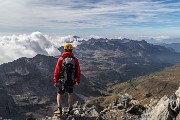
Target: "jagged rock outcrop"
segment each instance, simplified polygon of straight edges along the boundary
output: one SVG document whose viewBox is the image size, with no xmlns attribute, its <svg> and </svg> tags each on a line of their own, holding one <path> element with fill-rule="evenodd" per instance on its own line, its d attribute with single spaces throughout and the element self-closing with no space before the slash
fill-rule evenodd
<svg viewBox="0 0 180 120">
<path fill-rule="evenodd" d="M 131 95 L 126 94 L 124 95 L 120 95 L 118 99 L 114 101 L 111 102 L 108 107 L 102 110 L 98 105 L 94 105 L 90 107 L 89 107 L 85 104 L 82 106 L 78 104 L 79 103 L 74 104 L 73 115 L 71 115 L 67 116 L 66 113 L 63 113 L 61 120 L 119 120 L 117 119 L 126 120 L 138 120 L 140 116 L 144 109 L 144 107 L 140 105 L 138 101 L 133 99 Z M 50 119 L 54 120 L 58 120 L 58 117 L 55 116 L 51 117 L 47 117 L 40 120 L 50 120 Z M 66 112 L 67 111 L 66 108 L 64 108 Z"/>
<path fill-rule="evenodd" d="M 102 111 L 100 113 L 102 119 L 105 120 L 115 120 L 119 119 L 126 120 L 138 120 L 140 116 L 144 109 L 144 107 L 140 105 L 139 106 L 139 101 L 136 100 L 131 96 L 127 94 L 123 95 L 120 95 L 118 99 L 114 101 L 106 108 Z"/>
<path fill-rule="evenodd" d="M 165 96 L 158 100 L 156 100 L 158 99 L 152 100 L 151 104 L 147 106 L 147 109 L 142 116 L 141 120 L 171 120 L 175 119 L 177 120 L 179 119 L 180 105 L 180 86 L 179 89 L 175 92 L 176 93 L 170 96 L 171 97 Z"/>
<path fill-rule="evenodd" d="M 121 95 L 115 100 L 110 103 L 108 107 L 101 110 L 98 105 L 94 105 L 90 107 L 88 107 L 85 103 L 83 106 L 77 103 L 74 105 L 73 114 L 74 115 L 68 115 L 68 116 L 64 113 L 61 118 L 61 120 L 179 120 L 180 112 L 179 114 L 180 108 L 180 86 L 179 88 L 171 97 L 165 96 L 160 99 L 156 99 L 151 101 L 151 104 L 143 106 L 136 100 L 131 96 L 127 94 L 123 95 Z M 51 117 L 46 116 L 48 117 L 39 120 L 58 120 L 59 118 L 55 116 Z"/>
</svg>

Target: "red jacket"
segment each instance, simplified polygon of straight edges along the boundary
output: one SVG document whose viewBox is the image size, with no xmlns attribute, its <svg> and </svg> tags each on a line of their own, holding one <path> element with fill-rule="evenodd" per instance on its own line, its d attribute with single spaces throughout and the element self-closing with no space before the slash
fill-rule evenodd
<svg viewBox="0 0 180 120">
<path fill-rule="evenodd" d="M 55 68 L 54 75 L 54 83 L 58 83 L 58 81 L 61 71 L 63 59 L 63 57 L 70 57 L 74 56 L 72 52 L 64 52 L 60 58 L 58 60 Z M 77 83 L 80 83 L 80 75 L 81 75 L 79 62 L 77 58 L 75 58 L 76 69 L 77 73 Z"/>
</svg>

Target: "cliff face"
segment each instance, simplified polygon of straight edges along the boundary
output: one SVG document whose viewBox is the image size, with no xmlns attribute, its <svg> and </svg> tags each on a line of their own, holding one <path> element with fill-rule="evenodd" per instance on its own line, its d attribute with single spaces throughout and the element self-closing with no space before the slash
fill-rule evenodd
<svg viewBox="0 0 180 120">
<path fill-rule="evenodd" d="M 19 109 L 16 105 L 12 97 L 13 96 L 8 95 L 7 92 L 8 91 L 3 90 L 5 89 L 0 88 L 0 118 L 2 116 L 6 118 L 10 118 L 16 114 L 17 114 L 18 109 Z"/>
</svg>

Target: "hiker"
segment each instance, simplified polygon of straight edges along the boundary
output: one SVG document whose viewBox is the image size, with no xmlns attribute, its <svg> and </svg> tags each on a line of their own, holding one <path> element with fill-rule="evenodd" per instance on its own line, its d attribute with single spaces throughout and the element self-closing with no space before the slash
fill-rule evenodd
<svg viewBox="0 0 180 120">
<path fill-rule="evenodd" d="M 73 108 L 72 106 L 73 104 L 73 91 L 74 85 L 79 85 L 80 83 L 80 68 L 78 59 L 74 57 L 73 51 L 72 53 L 73 48 L 72 44 L 68 43 L 67 42 L 64 46 L 64 52 L 58 60 L 55 68 L 54 75 L 54 85 L 57 89 L 57 99 L 58 109 L 53 113 L 58 114 L 62 114 L 62 93 L 63 95 L 66 91 L 68 94 L 68 100 L 69 110 L 68 112 L 70 115 Z"/>
</svg>

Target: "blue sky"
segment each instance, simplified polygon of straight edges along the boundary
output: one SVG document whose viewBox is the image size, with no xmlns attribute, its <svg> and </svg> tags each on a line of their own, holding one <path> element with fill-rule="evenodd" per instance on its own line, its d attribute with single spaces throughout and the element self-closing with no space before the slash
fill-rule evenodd
<svg viewBox="0 0 180 120">
<path fill-rule="evenodd" d="M 170 38 L 174 37 L 176 38 L 180 37 L 180 0 L 1 0 L 0 7 L 0 34 L 13 33 L 30 33 L 35 31 L 39 31 L 45 33 L 54 33 L 63 35 L 67 35 L 72 34 L 82 36 L 93 35 L 97 35 L 110 38 L 121 37 L 135 38 L 146 37 L 155 37 Z"/>
</svg>

